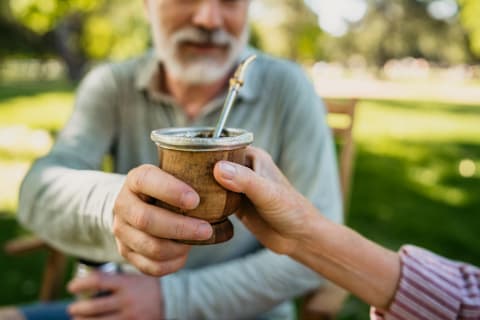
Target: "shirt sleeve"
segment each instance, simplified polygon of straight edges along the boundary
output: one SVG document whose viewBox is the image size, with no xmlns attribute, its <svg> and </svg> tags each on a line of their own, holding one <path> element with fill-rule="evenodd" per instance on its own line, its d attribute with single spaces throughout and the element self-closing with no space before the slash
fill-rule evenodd
<svg viewBox="0 0 480 320">
<path fill-rule="evenodd" d="M 410 245 L 406 245 L 400 249 L 401 264 L 402 262 L 401 276 L 396 293 L 388 310 L 384 311 L 371 308 L 371 319 L 378 320 L 425 320 L 440 319 L 444 320 L 457 319 L 480 319 L 480 269 L 464 263 L 449 260 L 423 249 Z"/>
<path fill-rule="evenodd" d="M 23 225 L 54 246 L 69 254 L 101 261 L 120 261 L 111 229 L 114 202 L 124 180 L 124 175 L 106 173 L 100 171 L 104 157 L 108 153 L 115 134 L 114 126 L 116 114 L 115 108 L 116 102 L 116 85 L 110 66 L 104 66 L 96 69 L 86 76 L 78 90 L 74 109 L 71 118 L 56 140 L 55 144 L 49 154 L 35 162 L 22 183 L 20 193 L 18 218 Z"/>
</svg>

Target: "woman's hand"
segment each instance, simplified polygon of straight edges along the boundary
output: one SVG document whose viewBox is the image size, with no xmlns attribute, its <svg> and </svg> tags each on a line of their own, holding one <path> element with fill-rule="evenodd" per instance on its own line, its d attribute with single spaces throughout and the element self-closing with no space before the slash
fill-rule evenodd
<svg viewBox="0 0 480 320">
<path fill-rule="evenodd" d="M 277 167 L 269 155 L 263 150 L 253 147 L 248 147 L 246 151 L 250 168 L 226 161 L 219 161 L 214 168 L 214 175 L 217 181 L 224 187 L 232 191 L 244 193 L 249 199 L 237 213 L 238 217 L 259 240 L 264 245 L 275 252 L 283 254 L 289 254 L 295 251 L 299 241 L 304 235 L 308 234 L 309 221 L 312 215 L 317 215 L 316 210 L 309 201 L 296 191 Z"/>
</svg>

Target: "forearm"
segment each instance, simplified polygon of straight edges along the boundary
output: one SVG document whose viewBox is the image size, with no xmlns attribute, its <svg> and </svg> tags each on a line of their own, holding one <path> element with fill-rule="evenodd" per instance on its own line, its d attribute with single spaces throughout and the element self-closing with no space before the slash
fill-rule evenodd
<svg viewBox="0 0 480 320">
<path fill-rule="evenodd" d="M 123 176 L 87 170 L 80 170 L 72 169 L 53 164 L 50 159 L 43 159 L 32 168 L 21 187 L 18 216 L 22 224 L 56 247 L 70 254 L 85 257 L 96 260 L 119 260 L 120 258 L 116 251 L 111 228 L 113 215 L 112 210 L 114 201 L 123 181 Z"/>
<path fill-rule="evenodd" d="M 314 270 L 326 278 L 350 291 L 368 304 L 381 308 L 387 308 L 395 292 L 399 280 L 401 264 L 398 254 L 388 250 L 368 240 L 349 228 L 333 223 L 322 217 L 312 213 L 309 234 L 301 240 L 297 251 L 291 256 Z"/>
</svg>

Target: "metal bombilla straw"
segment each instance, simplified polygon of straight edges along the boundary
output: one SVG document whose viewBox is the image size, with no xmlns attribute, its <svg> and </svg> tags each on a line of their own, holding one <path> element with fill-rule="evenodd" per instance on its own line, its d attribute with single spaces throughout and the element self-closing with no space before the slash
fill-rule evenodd
<svg viewBox="0 0 480 320">
<path fill-rule="evenodd" d="M 233 76 L 230 80 L 229 87 L 229 91 L 227 96 L 219 119 L 216 126 L 215 130 L 213 134 L 213 138 L 219 138 L 224 127 L 226 121 L 228 117 L 230 110 L 234 103 L 240 88 L 244 83 L 243 79 L 247 66 L 256 59 L 256 55 L 251 55 L 241 62 L 237 68 Z"/>
</svg>

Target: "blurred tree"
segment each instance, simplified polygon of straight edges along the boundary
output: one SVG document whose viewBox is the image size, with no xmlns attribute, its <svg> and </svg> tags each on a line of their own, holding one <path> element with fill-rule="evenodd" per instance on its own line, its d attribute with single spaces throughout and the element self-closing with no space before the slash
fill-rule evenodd
<svg viewBox="0 0 480 320">
<path fill-rule="evenodd" d="M 468 40 L 470 49 L 476 57 L 478 62 L 480 59 L 480 1 L 476 0 L 457 0 L 460 8 L 460 20 L 468 35 Z"/>
<path fill-rule="evenodd" d="M 15 54 L 27 55 L 33 52 L 36 54 L 43 54 L 48 51 L 47 47 L 40 37 L 34 32 L 28 28 L 18 23 L 12 13 L 9 1 L 0 1 L 0 60 L 3 57 Z"/>
<path fill-rule="evenodd" d="M 6 32 L 0 32 L 0 43 L 7 43 L 9 50 L 0 50 L 0 54 L 5 55 L 19 52 L 37 57 L 41 53 L 60 57 L 64 62 L 67 68 L 69 76 L 72 80 L 77 80 L 81 77 L 88 62 L 93 59 L 115 59 L 128 57 L 145 50 L 149 43 L 149 33 L 143 14 L 141 1 L 115 0 L 106 1 L 88 0 L 25 0 L 21 1 L 1 0 L 0 27 Z"/>
<path fill-rule="evenodd" d="M 330 37 L 324 41 L 325 51 L 327 58 L 346 61 L 353 54 L 359 54 L 366 58 L 369 63 L 380 66 L 390 59 L 410 56 L 424 59 L 442 64 L 453 64 L 473 61 L 473 55 L 469 48 L 466 34 L 456 16 L 443 20 L 434 19 L 427 11 L 428 0 L 370 0 L 367 14 L 360 22 L 353 26 L 348 34 L 340 38 L 334 38 Z M 478 4 L 478 0 L 474 0 Z"/>
<path fill-rule="evenodd" d="M 322 43 L 321 43 L 323 32 L 319 27 L 317 19 L 315 15 L 305 4 L 303 0 L 262 0 L 251 4 L 257 6 L 256 10 L 258 16 L 252 18 L 253 24 L 257 33 L 262 49 L 272 54 L 285 57 L 296 60 L 315 60 L 321 57 L 322 51 Z"/>
</svg>

